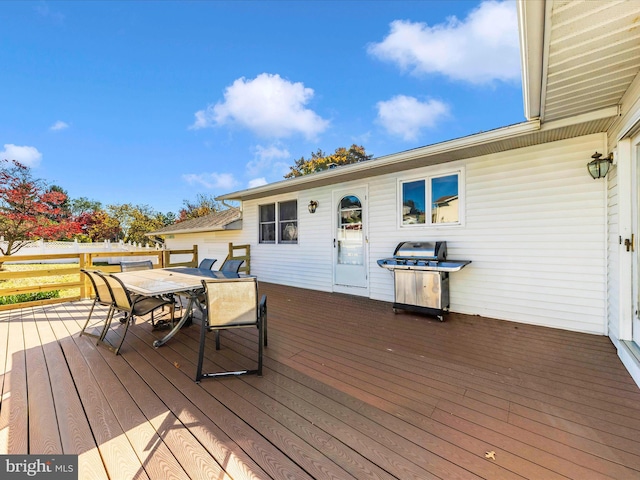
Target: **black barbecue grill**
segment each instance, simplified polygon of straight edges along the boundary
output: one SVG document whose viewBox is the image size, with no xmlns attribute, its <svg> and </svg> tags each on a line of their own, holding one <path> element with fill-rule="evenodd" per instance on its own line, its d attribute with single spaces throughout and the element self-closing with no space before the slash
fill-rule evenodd
<svg viewBox="0 0 640 480">
<path fill-rule="evenodd" d="M 393 257 L 377 260 L 379 267 L 391 270 L 394 274 L 395 297 L 392 311 L 407 310 L 436 316 L 441 321 L 445 320 L 443 314 L 449 309 L 449 273 L 457 271 L 472 262 L 468 260 L 447 260 L 447 242 L 402 242 L 396 247 Z"/>
</svg>

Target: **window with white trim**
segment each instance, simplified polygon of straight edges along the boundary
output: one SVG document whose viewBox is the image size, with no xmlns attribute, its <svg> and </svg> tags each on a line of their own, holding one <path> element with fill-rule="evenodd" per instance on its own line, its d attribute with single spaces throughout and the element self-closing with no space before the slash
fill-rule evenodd
<svg viewBox="0 0 640 480">
<path fill-rule="evenodd" d="M 296 244 L 298 240 L 297 200 L 291 200 L 282 202 L 267 204 L 259 206 L 259 243 L 263 243 Z"/>
<path fill-rule="evenodd" d="M 462 171 L 456 171 L 414 179 L 399 181 L 400 219 L 400 227 L 439 225 L 460 225 L 462 221 L 462 210 L 461 195 L 463 178 Z"/>
</svg>

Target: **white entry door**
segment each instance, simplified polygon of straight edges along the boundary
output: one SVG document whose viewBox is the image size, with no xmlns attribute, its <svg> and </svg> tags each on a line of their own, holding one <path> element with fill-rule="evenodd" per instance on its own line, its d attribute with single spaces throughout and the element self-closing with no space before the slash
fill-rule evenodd
<svg viewBox="0 0 640 480">
<path fill-rule="evenodd" d="M 333 256 L 334 272 L 334 289 L 338 290 L 342 287 L 357 287 L 364 288 L 368 287 L 367 262 L 367 228 L 366 187 L 360 187 L 346 190 L 334 191 L 333 196 L 334 222 Z"/>
</svg>

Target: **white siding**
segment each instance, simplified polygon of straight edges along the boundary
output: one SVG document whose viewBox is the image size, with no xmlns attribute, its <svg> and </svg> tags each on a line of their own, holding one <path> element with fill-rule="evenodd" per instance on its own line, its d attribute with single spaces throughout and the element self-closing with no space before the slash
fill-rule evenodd
<svg viewBox="0 0 640 480">
<path fill-rule="evenodd" d="M 331 193 L 329 189 L 315 189 L 301 192 L 296 195 L 287 195 L 268 197 L 256 201 L 245 202 L 243 210 L 243 227 L 251 240 L 252 270 L 263 281 L 324 291 L 331 291 L 332 267 L 331 202 Z M 297 199 L 298 205 L 298 244 L 258 244 L 258 209 L 259 205 L 290 200 Z M 315 214 L 310 214 L 307 205 L 311 199 L 320 202 Z"/>
<path fill-rule="evenodd" d="M 451 168 L 464 168 L 466 180 L 465 225 L 407 229 L 397 226 L 397 180 L 431 174 L 448 166 L 444 165 L 416 169 L 398 174 L 383 175 L 351 184 L 368 187 L 369 256 L 369 297 L 385 301 L 394 301 L 392 273 L 377 266 L 376 259 L 390 256 L 398 242 L 409 240 L 447 240 L 450 258 L 473 260 L 467 268 L 451 274 L 451 311 L 541 325 L 602 334 L 606 332 L 606 221 L 605 182 L 592 180 L 585 167 L 593 151 L 602 149 L 605 140 L 604 133 L 450 163 Z M 245 202 L 243 206 L 243 232 L 230 235 L 217 235 L 225 248 L 228 241 L 251 244 L 252 272 L 264 281 L 326 291 L 332 291 L 332 255 L 333 223 L 332 190 L 349 185 L 341 184 Z M 258 244 L 258 205 L 294 199 L 298 200 L 299 243 L 295 245 Z M 306 206 L 311 199 L 320 202 L 317 212 L 310 215 Z M 199 240 L 199 248 L 208 248 Z"/>
<path fill-rule="evenodd" d="M 486 156 L 461 162 L 466 168 L 466 218 L 464 226 L 407 230 L 396 227 L 396 176 L 375 178 L 370 181 L 370 213 L 375 222 L 371 227 L 371 296 L 380 300 L 393 301 L 393 280 L 390 273 L 375 266 L 375 260 L 390 255 L 398 242 L 404 240 L 447 240 L 450 259 L 472 259 L 472 265 L 451 275 L 451 311 L 601 334 L 605 332 L 606 293 L 605 222 L 604 182 L 591 179 L 586 170 L 586 164 L 594 150 L 603 148 L 604 135 L 594 135 L 586 137 Z M 420 172 L 405 172 L 408 177 Z"/>
<path fill-rule="evenodd" d="M 619 275 L 619 212 L 618 203 L 619 202 L 617 168 L 613 168 L 607 176 L 608 184 L 607 226 L 608 230 L 608 236 L 607 259 L 608 266 L 607 275 L 607 289 L 608 287 L 607 300 L 608 327 L 610 337 L 618 339 L 620 335 L 619 326 L 620 310 L 618 301 L 620 297 L 619 292 L 620 287 L 618 279 Z"/>
</svg>

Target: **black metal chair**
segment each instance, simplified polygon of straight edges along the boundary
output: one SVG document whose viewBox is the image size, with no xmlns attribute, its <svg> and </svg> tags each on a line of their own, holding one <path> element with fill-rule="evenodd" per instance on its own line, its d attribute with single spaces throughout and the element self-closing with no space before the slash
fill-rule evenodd
<svg viewBox="0 0 640 480">
<path fill-rule="evenodd" d="M 107 284 L 101 276 L 95 271 L 81 269 L 80 271 L 88 277 L 92 285 L 95 295 L 93 303 L 86 321 L 79 335 L 89 336 L 99 340 L 104 336 L 105 328 L 113 314 L 114 302 L 111 292 Z M 86 331 L 95 308 L 97 304 L 108 307 L 107 315 L 104 319 L 100 334 L 95 334 Z"/>
<path fill-rule="evenodd" d="M 219 279 L 203 280 L 202 284 L 205 290 L 206 308 L 206 316 L 201 325 L 199 353 L 195 381 L 199 382 L 202 378 L 253 374 L 262 375 L 263 355 L 263 348 L 266 344 L 266 329 L 267 325 L 266 314 L 266 294 L 258 302 L 258 294 L 257 281 L 255 277 L 244 277 L 235 279 Z M 220 330 L 226 330 L 234 328 L 250 328 L 258 328 L 258 364 L 256 369 L 249 369 L 208 373 L 203 373 L 206 332 L 215 331 L 217 335 Z M 216 350 L 220 350 L 218 338 L 216 338 Z"/>
<path fill-rule="evenodd" d="M 228 259 L 226 260 L 225 260 L 220 269 L 220 271 L 238 273 L 241 266 L 244 262 L 244 260 L 232 259 Z"/>
<path fill-rule="evenodd" d="M 217 259 L 205 258 L 199 263 L 198 268 L 211 270 L 213 266 L 217 261 Z"/>
<path fill-rule="evenodd" d="M 121 280 L 113 275 L 106 275 L 98 273 L 108 285 L 114 302 L 113 307 L 113 312 L 120 311 L 124 312 L 128 318 L 140 317 L 151 313 L 157 309 L 168 305 L 170 308 L 170 315 L 173 320 L 174 313 L 174 301 L 157 297 L 149 297 L 138 294 L 134 299 Z M 111 350 L 117 355 L 122 345 L 131 322 L 128 321 L 124 323 L 125 327 L 120 342 L 116 348 L 105 342 L 105 338 L 110 326 L 113 313 L 106 324 L 100 340 Z"/>
</svg>

